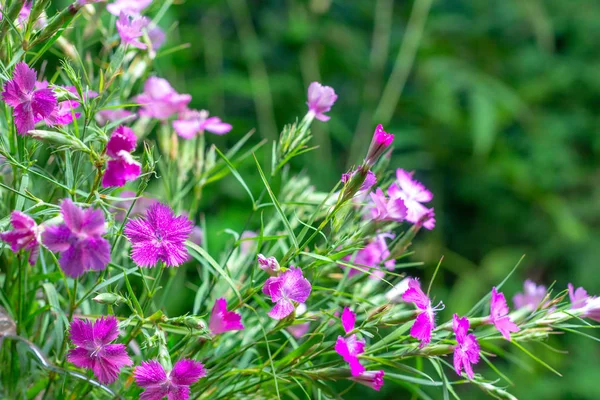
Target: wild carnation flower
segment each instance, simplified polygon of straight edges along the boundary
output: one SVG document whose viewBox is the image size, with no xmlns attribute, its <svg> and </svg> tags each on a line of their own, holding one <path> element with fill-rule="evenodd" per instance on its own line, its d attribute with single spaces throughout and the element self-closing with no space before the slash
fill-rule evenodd
<svg viewBox="0 0 600 400">
<path fill-rule="evenodd" d="M 375 174 L 369 170 L 366 176 L 364 181 L 358 191 L 363 192 L 368 190 L 377 183 L 377 179 Z M 349 173 L 342 174 L 341 181 L 344 183 L 346 183 L 352 179 L 358 171 L 356 170 Z"/>
<path fill-rule="evenodd" d="M 517 293 L 513 298 L 513 302 L 516 309 L 527 308 L 531 310 L 535 310 L 545 298 L 547 293 L 546 287 L 542 285 L 537 286 L 536 283 L 530 280 L 526 280 L 524 283 L 524 288 L 523 293 Z"/>
<path fill-rule="evenodd" d="M 135 101 L 143 106 L 139 112 L 140 115 L 164 120 L 168 119 L 173 114 L 184 111 L 191 100 L 190 94 L 179 94 L 174 90 L 167 80 L 155 77 L 150 77 L 145 83 L 144 88 L 144 92 L 136 97 Z"/>
<path fill-rule="evenodd" d="M 407 216 L 407 208 L 403 199 L 399 198 L 387 198 L 380 187 L 374 193 L 370 193 L 371 200 L 373 201 L 374 206 L 371 210 L 371 215 L 374 220 L 379 221 L 392 221 L 401 222 L 405 220 Z"/>
<path fill-rule="evenodd" d="M 243 231 L 240 237 L 240 252 L 243 254 L 248 254 L 254 251 L 255 251 L 257 245 L 256 241 L 252 240 L 243 240 L 245 239 L 249 239 L 257 237 L 259 235 L 255 232 L 251 231 Z"/>
<path fill-rule="evenodd" d="M 582 287 L 580 287 L 575 290 L 573 285 L 570 282 L 568 285 L 569 296 L 572 304 L 572 309 L 580 309 L 584 312 L 580 315 L 596 321 L 600 322 L 600 297 L 589 296 L 586 290 Z"/>
<path fill-rule="evenodd" d="M 144 267 L 153 267 L 161 260 L 168 266 L 178 266 L 187 260 L 188 254 L 185 244 L 192 230 L 193 224 L 186 216 L 175 216 L 172 210 L 166 205 L 158 203 L 153 205 L 147 210 L 145 219 L 138 219 L 130 220 L 125 227 L 124 234 L 132 242 L 132 259 L 138 265 Z"/>
<path fill-rule="evenodd" d="M 503 335 L 505 339 L 510 341 L 511 339 L 510 332 L 519 332 L 519 328 L 515 323 L 511 321 L 508 315 L 509 311 L 505 297 L 503 293 L 499 293 L 495 287 L 493 286 L 490 307 L 490 315 L 487 320 L 487 323 L 494 325 L 499 332 Z"/>
<path fill-rule="evenodd" d="M 390 253 L 387 245 L 386 238 L 392 238 L 395 236 L 390 233 L 384 233 L 377 236 L 362 249 L 357 252 L 355 256 L 351 255 L 346 256 L 342 259 L 346 261 L 351 261 L 360 267 L 365 267 L 368 269 L 375 269 L 372 278 L 379 278 L 384 274 L 377 270 L 382 263 L 388 270 L 393 270 L 395 266 L 395 260 L 386 260 Z M 360 273 L 359 269 L 352 268 L 349 274 L 350 277 Z"/>
<path fill-rule="evenodd" d="M 309 85 L 308 92 L 308 98 L 307 105 L 309 109 L 309 113 L 313 115 L 317 119 L 324 122 L 329 120 L 331 118 L 323 113 L 329 112 L 331 108 L 337 99 L 337 96 L 333 88 L 328 86 L 324 86 L 317 82 L 313 82 Z"/>
<path fill-rule="evenodd" d="M 73 320 L 70 326 L 70 339 L 77 347 L 69 351 L 67 358 L 68 361 L 81 368 L 91 369 L 100 382 L 106 384 L 114 382 L 117 378 L 122 367 L 132 365 L 132 362 L 128 355 L 124 344 L 109 344 L 117 338 L 119 333 L 117 323 L 117 319 L 113 316 L 99 318 L 94 322 L 78 319 Z"/>
<path fill-rule="evenodd" d="M 186 139 L 190 139 L 198 134 L 202 134 L 206 131 L 219 135 L 223 135 L 231 131 L 232 127 L 230 124 L 222 122 L 222 120 L 218 117 L 208 117 L 209 115 L 208 111 L 204 110 L 199 111 L 186 109 L 179 114 L 179 119 L 173 122 L 173 127 L 179 136 Z"/>
<path fill-rule="evenodd" d="M 470 321 L 466 317 L 460 318 L 457 314 L 453 314 L 453 328 L 458 345 L 454 347 L 454 367 L 457 374 L 461 375 L 463 368 L 470 379 L 473 379 L 474 373 L 471 364 L 478 364 L 480 357 L 480 348 L 476 336 L 473 334 L 467 334 L 470 326 Z"/>
<path fill-rule="evenodd" d="M 117 0 L 107 6 L 107 10 L 113 15 L 118 16 L 122 13 L 130 15 L 138 15 L 146 8 L 152 3 L 152 0 Z"/>
<path fill-rule="evenodd" d="M 414 224 L 421 223 L 423 218 L 429 216 L 424 222 L 423 226 L 431 231 L 435 226 L 435 220 L 433 217 L 433 211 L 422 204 L 432 200 L 433 194 L 423 185 L 412 178 L 412 174 L 402 169 L 397 169 L 396 173 L 397 177 L 397 181 L 391 185 L 387 192 L 391 199 L 402 199 L 407 209 L 406 220 Z"/>
<path fill-rule="evenodd" d="M 378 124 L 374 132 L 371 143 L 369 147 L 365 161 L 370 167 L 376 162 L 392 143 L 394 139 L 394 135 L 389 133 L 385 132 L 382 125 Z"/>
<path fill-rule="evenodd" d="M 142 365 L 135 368 L 134 375 L 137 385 L 145 389 L 140 396 L 140 400 L 160 400 L 167 396 L 169 400 L 187 400 L 190 396 L 190 386 L 206 375 L 206 370 L 202 363 L 188 359 L 184 359 L 175 363 L 172 369 L 168 374 L 157 360 L 152 360 L 148 362 L 142 362 Z"/>
<path fill-rule="evenodd" d="M 358 376 L 353 377 L 349 379 L 369 387 L 379 392 L 384 383 L 384 373 L 383 369 L 378 371 L 366 371 Z"/>
<path fill-rule="evenodd" d="M 416 279 L 410 278 L 407 289 L 402 296 L 402 299 L 406 302 L 410 302 L 414 303 L 420 312 L 415 320 L 410 332 L 411 336 L 421 341 L 420 348 L 425 347 L 431 341 L 431 334 L 435 326 L 435 312 L 443 309 L 443 304 L 441 301 L 434 309 L 432 306 L 431 301 L 423 291 L 420 286 L 420 282 Z"/>
<path fill-rule="evenodd" d="M 7 81 L 3 88 L 2 97 L 5 102 L 13 109 L 13 114 L 16 127 L 19 134 L 23 135 L 34 128 L 36 123 L 50 116 L 56 106 L 57 102 L 56 98 L 52 90 L 48 89 L 35 90 L 36 78 L 36 72 L 25 63 L 21 62 L 16 65 L 12 80 Z"/>
<path fill-rule="evenodd" d="M 98 125 L 103 126 L 110 122 L 118 121 L 127 119 L 122 122 L 132 122 L 137 116 L 136 114 L 130 111 L 123 109 L 110 109 L 106 110 L 102 110 L 97 113 L 95 117 L 96 121 Z"/>
<path fill-rule="evenodd" d="M 80 276 L 85 272 L 91 269 L 98 271 L 105 269 L 110 260 L 110 246 L 107 240 L 102 237 L 105 233 L 105 221 L 102 211 L 89 208 L 85 210 L 78 207 L 69 199 L 64 199 L 61 205 L 61 212 L 64 220 L 63 224 L 46 227 L 42 235 L 42 243 L 52 251 L 61 253 L 59 264 L 66 275 L 75 278 Z"/>
<path fill-rule="evenodd" d="M 147 45 L 138 40 L 143 34 L 142 30 L 149 25 L 150 21 L 147 17 L 137 16 L 130 16 L 121 11 L 119 18 L 116 22 L 116 26 L 122 42 L 125 46 L 128 44 L 132 46 L 143 50 L 147 49 Z"/>
<path fill-rule="evenodd" d="M 262 254 L 258 254 L 257 258 L 258 260 L 259 268 L 265 271 L 270 275 L 273 276 L 278 274 L 281 268 L 276 258 L 274 257 L 266 257 Z"/>
<path fill-rule="evenodd" d="M 133 159 L 130 153 L 135 149 L 137 139 L 135 134 L 131 128 L 121 125 L 113 133 L 106 146 L 106 153 L 112 159 L 108 161 L 102 184 L 103 187 L 122 186 L 128 181 L 133 181 L 141 174 L 141 164 Z"/>
<path fill-rule="evenodd" d="M 277 277 L 270 277 L 265 283 L 263 287 L 263 293 L 271 297 L 271 300 L 276 303 L 272 310 L 267 314 L 272 318 L 280 320 L 286 317 L 294 311 L 294 306 L 293 301 L 300 303 L 304 303 L 309 296 L 312 288 L 310 283 L 303 275 L 302 270 L 298 267 L 292 267 Z"/>
<path fill-rule="evenodd" d="M 335 350 L 339 355 L 343 357 L 344 361 L 348 363 L 353 376 L 358 376 L 363 373 L 365 369 L 360 362 L 357 355 L 364 353 L 365 341 L 357 339 L 356 333 L 347 337 L 338 336 L 335 346 Z M 346 333 L 347 334 L 354 329 L 356 318 L 356 314 L 348 308 L 344 308 L 341 319 L 343 328 Z"/>
<path fill-rule="evenodd" d="M 13 230 L 1 233 L 0 234 L 0 239 L 5 242 L 10 244 L 12 252 L 17 252 L 23 249 L 31 252 L 28 259 L 29 265 L 35 265 L 39 254 L 40 235 L 42 231 L 42 227 L 38 226 L 34 219 L 23 213 L 18 211 L 13 211 L 11 214 L 11 223 L 13 227 Z"/>
<path fill-rule="evenodd" d="M 209 329 L 214 336 L 229 331 L 240 330 L 244 330 L 244 326 L 241 322 L 241 316 L 235 312 L 227 311 L 227 301 L 223 297 L 216 300 L 211 313 L 209 324 Z"/>
</svg>

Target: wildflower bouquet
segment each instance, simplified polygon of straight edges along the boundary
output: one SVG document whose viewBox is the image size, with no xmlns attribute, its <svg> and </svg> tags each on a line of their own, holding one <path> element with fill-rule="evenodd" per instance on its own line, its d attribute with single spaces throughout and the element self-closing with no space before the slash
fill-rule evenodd
<svg viewBox="0 0 600 400">
<path fill-rule="evenodd" d="M 333 88 L 314 82 L 308 87 L 306 116 L 283 127 L 278 141 L 252 142 L 253 131 L 243 136 L 232 125 L 205 111 L 190 109 L 191 95 L 181 93 L 153 68 L 154 59 L 169 49 L 160 22 L 171 2 L 117 0 L 109 3 L 81 0 L 55 11 L 50 1 L 4 1 L 0 26 L 0 73 L 2 113 L 0 117 L 0 250 L 0 393 L 3 398 L 128 398 L 181 400 L 191 398 L 342 398 L 348 391 L 381 390 L 400 385 L 421 398 L 459 398 L 459 384 L 473 384 L 492 397 L 510 399 L 509 381 L 490 360 L 505 355 L 505 348 L 512 345 L 555 373 L 552 367 L 528 351 L 524 342 L 544 342 L 550 335 L 565 332 L 582 333 L 600 318 L 600 298 L 590 296 L 583 288 L 549 289 L 529 281 L 515 298 L 511 313 L 500 282 L 467 313 L 437 322 L 436 315 L 445 305 L 426 284 L 415 277 L 419 263 L 408 262 L 414 237 L 436 228 L 432 193 L 407 170 L 386 171 L 395 137 L 378 124 L 363 158 L 332 188 L 314 188 L 306 175 L 295 173 L 289 162 L 310 160 L 312 124 L 326 123 L 337 96 Z M 251 201 L 245 232 L 228 231 L 233 240 L 218 252 L 208 253 L 206 243 L 203 195 L 228 176 Z M 194 297 L 181 316 L 168 313 L 175 280 L 187 280 Z M 210 145 L 212 135 L 239 135 L 239 142 L 229 150 Z M 257 193 L 237 168 L 249 162 L 257 173 L 261 188 Z M 60 66 L 46 61 L 59 54 Z M 261 163 L 257 154 L 268 154 L 268 163 Z"/>
</svg>

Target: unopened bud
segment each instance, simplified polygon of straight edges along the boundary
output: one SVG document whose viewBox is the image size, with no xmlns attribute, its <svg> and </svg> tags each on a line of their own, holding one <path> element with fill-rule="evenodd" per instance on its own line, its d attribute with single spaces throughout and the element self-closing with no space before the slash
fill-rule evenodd
<svg viewBox="0 0 600 400">
<path fill-rule="evenodd" d="M 394 139 L 394 135 L 389 133 L 385 132 L 381 124 L 378 124 L 374 132 L 373 136 L 367 155 L 365 159 L 365 163 L 370 166 L 374 164 L 388 148 L 392 143 Z"/>
<path fill-rule="evenodd" d="M 45 141 L 54 144 L 62 146 L 69 146 L 70 149 L 82 151 L 88 153 L 90 152 L 90 149 L 82 142 L 78 139 L 72 136 L 66 135 L 62 133 L 53 131 L 39 130 L 32 130 L 28 132 L 30 136 L 36 139 Z"/>
<path fill-rule="evenodd" d="M 93 298 L 93 302 L 94 301 L 98 303 L 108 305 L 112 305 L 116 304 L 125 300 L 122 296 L 112 293 L 102 293 Z"/>
<path fill-rule="evenodd" d="M 275 257 L 266 257 L 262 254 L 258 254 L 258 263 L 260 268 L 272 276 L 276 276 L 279 272 L 281 268 L 278 262 Z"/>
</svg>

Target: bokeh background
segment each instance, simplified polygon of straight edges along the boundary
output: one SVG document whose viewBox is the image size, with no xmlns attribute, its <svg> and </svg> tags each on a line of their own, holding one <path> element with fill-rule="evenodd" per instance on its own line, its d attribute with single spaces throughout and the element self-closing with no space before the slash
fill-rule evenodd
<svg viewBox="0 0 600 400">
<path fill-rule="evenodd" d="M 525 278 L 561 289 L 569 282 L 600 295 L 600 163 L 600 46 L 600 2 L 596 0 L 354 0 L 238 0 L 216 1 L 190 0 L 172 5 L 159 23 L 167 32 L 168 42 L 155 61 L 160 75 L 170 80 L 179 92 L 193 94 L 192 107 L 203 108 L 233 124 L 234 130 L 225 137 L 210 136 L 209 142 L 229 148 L 246 132 L 256 127 L 255 141 L 276 138 L 282 126 L 305 114 L 306 87 L 315 80 L 334 87 L 339 96 L 328 123 L 314 123 L 314 141 L 320 149 L 302 157 L 296 169 L 306 169 L 318 190 L 329 191 L 348 167 L 361 159 L 377 122 L 396 135 L 392 166 L 416 171 L 416 176 L 435 192 L 436 230 L 419 234 L 414 259 L 426 261 L 423 268 L 408 271 L 428 282 L 440 257 L 444 258 L 433 292 L 448 305 L 440 320 L 451 318 L 450 312 L 464 313 L 493 286 L 503 279 L 525 253 L 526 257 L 504 289 L 509 298 L 521 289 Z M 600 343 L 574 334 L 552 338 L 544 344 L 529 344 L 527 348 L 564 375 L 561 379 L 511 346 L 505 346 L 506 354 L 494 364 L 515 383 L 507 389 L 520 399 L 600 399 Z M 234 179 L 224 179 L 215 191 L 208 190 L 203 201 L 209 251 L 218 252 L 231 237 L 223 232 L 227 227 L 241 232 L 248 215 L 247 196 Z M 412 396 L 401 387 L 387 384 L 379 394 L 358 388 L 343 398 L 397 399 Z M 252 160 L 240 166 L 240 173 L 260 191 L 260 184 Z M 464 399 L 485 398 L 476 388 L 461 384 L 456 391 Z M 433 399 L 441 398 L 441 391 L 424 387 L 423 391 Z M 494 372 L 479 364 L 478 371 L 491 378 Z"/>
</svg>

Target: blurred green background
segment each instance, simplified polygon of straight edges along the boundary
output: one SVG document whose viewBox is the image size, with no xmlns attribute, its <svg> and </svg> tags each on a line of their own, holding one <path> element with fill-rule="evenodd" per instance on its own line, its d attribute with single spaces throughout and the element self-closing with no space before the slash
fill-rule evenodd
<svg viewBox="0 0 600 400">
<path fill-rule="evenodd" d="M 377 122 L 397 136 L 392 166 L 411 170 L 435 192 L 436 230 L 420 234 L 416 259 L 426 261 L 425 269 L 409 271 L 428 280 L 439 258 L 445 256 L 434 293 L 448 305 L 439 319 L 446 320 L 454 312 L 465 312 L 504 277 L 525 253 L 526 258 L 504 290 L 509 299 L 519 290 L 526 277 L 549 286 L 555 281 L 558 292 L 571 282 L 599 295 L 600 145 L 598 108 L 600 104 L 600 3 L 596 0 L 554 0 L 344 1 L 312 0 L 267 1 L 231 0 L 227 1 L 189 1 L 171 8 L 161 25 L 169 31 L 167 47 L 189 42 L 189 48 L 158 58 L 157 67 L 163 77 L 170 79 L 179 91 L 193 94 L 192 107 L 207 109 L 234 125 L 234 131 L 224 138 L 210 136 L 209 141 L 228 147 L 254 126 L 258 131 L 257 138 L 274 139 L 283 125 L 305 114 L 306 87 L 315 80 L 334 87 L 339 96 L 328 123 L 314 123 L 314 141 L 321 148 L 303 158 L 298 168 L 306 168 L 317 188 L 328 192 L 348 166 L 360 160 Z M 521 399 L 599 399 L 600 345 L 581 336 L 552 337 L 546 344 L 569 353 L 560 354 L 536 343 L 526 347 L 563 374 L 562 379 L 531 360 L 515 347 L 507 346 L 508 357 L 494 362 L 516 384 L 508 390 Z M 209 245 L 216 250 L 225 239 L 224 228 L 242 229 L 248 212 L 243 206 L 246 195 L 233 179 L 222 182 L 219 198 L 208 195 L 206 206 Z M 354 391 L 372 398 L 397 398 L 403 389 L 389 384 L 379 393 Z M 466 386 L 456 388 L 460 397 L 478 399 L 485 394 Z M 256 170 L 249 161 L 241 173 L 251 179 Z M 493 380 L 494 372 L 480 365 L 477 369 Z M 441 398 L 441 391 L 424 389 L 433 398 Z"/>
</svg>

